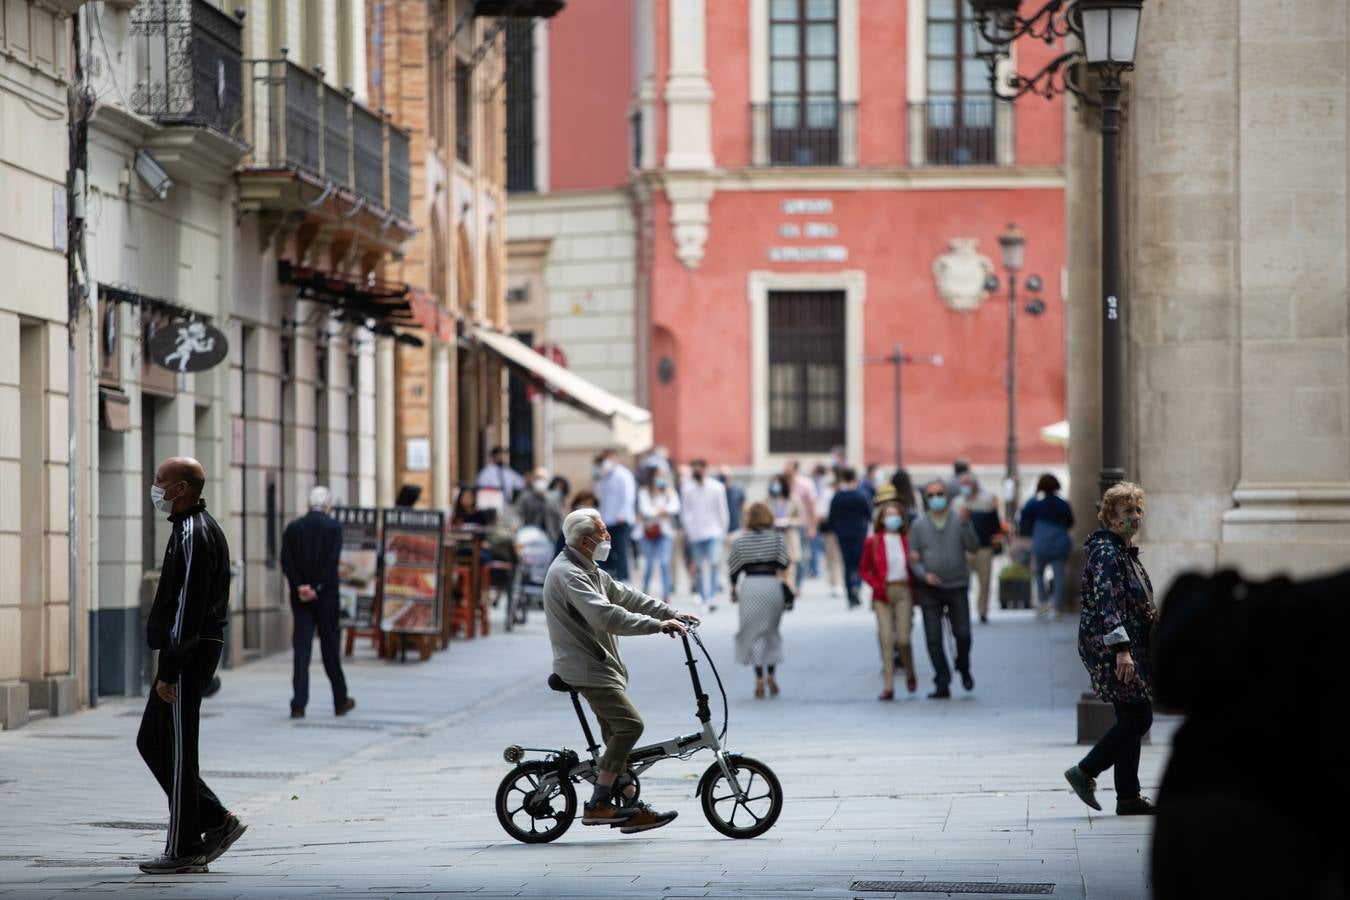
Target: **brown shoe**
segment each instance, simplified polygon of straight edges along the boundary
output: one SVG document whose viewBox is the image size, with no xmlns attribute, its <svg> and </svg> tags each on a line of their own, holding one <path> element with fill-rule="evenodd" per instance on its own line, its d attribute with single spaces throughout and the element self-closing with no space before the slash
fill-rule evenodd
<svg viewBox="0 0 1350 900">
<path fill-rule="evenodd" d="M 619 825 L 634 817 L 638 811 L 637 807 L 620 808 L 612 798 L 595 804 L 586 801 L 583 807 L 583 825 Z"/>
<path fill-rule="evenodd" d="M 780 691 L 779 687 L 775 679 L 771 675 L 767 679 L 767 686 L 770 697 L 779 696 Z"/>
<path fill-rule="evenodd" d="M 292 706 L 290 712 L 290 718 L 294 719 L 305 718 L 305 711 L 303 707 Z"/>
<path fill-rule="evenodd" d="M 915 676 L 911 673 L 907 675 L 906 684 L 908 692 L 915 693 L 917 689 L 917 681 Z"/>
<path fill-rule="evenodd" d="M 766 691 L 765 680 L 762 678 L 757 678 L 754 691 L 754 697 L 757 699 L 763 699 L 766 695 Z"/>
<path fill-rule="evenodd" d="M 342 716 L 354 709 L 356 703 L 353 697 L 348 697 L 346 701 L 339 706 L 335 708 L 335 716 Z"/>
<path fill-rule="evenodd" d="M 620 828 L 621 833 L 630 834 L 662 827 L 677 818 L 678 812 L 672 811 L 658 813 L 645 803 L 639 803 L 637 807 L 637 814 L 628 819 Z"/>
</svg>

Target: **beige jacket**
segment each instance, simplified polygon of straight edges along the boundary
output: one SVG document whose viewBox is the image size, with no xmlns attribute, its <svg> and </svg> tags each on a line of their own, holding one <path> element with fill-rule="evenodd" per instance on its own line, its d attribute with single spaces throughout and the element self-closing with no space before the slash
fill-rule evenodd
<svg viewBox="0 0 1350 900">
<path fill-rule="evenodd" d="M 626 688 L 629 675 L 619 652 L 617 636 L 656 634 L 663 622 L 679 615 L 676 609 L 613 579 L 569 545 L 555 559 L 548 570 L 544 587 L 544 609 L 554 657 L 553 671 L 573 687 L 609 687 Z"/>
</svg>

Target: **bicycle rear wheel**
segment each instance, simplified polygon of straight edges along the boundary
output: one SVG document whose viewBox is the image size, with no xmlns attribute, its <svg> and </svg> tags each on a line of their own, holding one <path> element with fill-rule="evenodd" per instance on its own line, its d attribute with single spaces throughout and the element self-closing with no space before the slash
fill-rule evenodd
<svg viewBox="0 0 1350 900">
<path fill-rule="evenodd" d="M 496 794 L 495 807 L 500 824 L 511 837 L 525 843 L 545 843 L 555 840 L 567 831 L 574 819 L 577 807 L 576 793 L 570 781 L 564 776 L 558 775 L 553 766 L 540 761 L 523 762 L 508 773 L 501 782 Z"/>
</svg>

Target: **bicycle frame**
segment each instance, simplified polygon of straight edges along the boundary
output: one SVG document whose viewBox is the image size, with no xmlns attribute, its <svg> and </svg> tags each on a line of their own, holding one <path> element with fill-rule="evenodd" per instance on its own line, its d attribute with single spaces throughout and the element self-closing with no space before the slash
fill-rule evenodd
<svg viewBox="0 0 1350 900">
<path fill-rule="evenodd" d="M 696 715 L 702 726 L 699 732 L 636 748 L 629 754 L 629 768 L 636 778 L 657 762 L 673 758 L 685 758 L 700 750 L 712 750 L 720 770 L 738 800 L 744 801 L 747 794 L 727 762 L 727 755 L 712 724 L 708 695 L 703 690 L 688 635 L 681 635 L 686 660 L 697 705 Z M 557 749 L 510 747 L 507 751 L 507 761 L 518 762 L 526 750 L 545 753 L 557 764 L 552 774 L 542 779 L 536 791 L 553 792 L 551 778 L 566 777 L 575 782 L 594 782 L 597 776 L 600 751 L 576 691 L 569 690 L 570 697 L 587 742 L 590 759 L 580 759 L 576 753 L 565 748 Z"/>
</svg>

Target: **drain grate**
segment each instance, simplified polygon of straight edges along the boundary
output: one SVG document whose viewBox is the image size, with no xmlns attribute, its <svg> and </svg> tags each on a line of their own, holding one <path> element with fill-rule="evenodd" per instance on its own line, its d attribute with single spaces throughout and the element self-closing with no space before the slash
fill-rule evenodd
<svg viewBox="0 0 1350 900">
<path fill-rule="evenodd" d="M 203 770 L 200 774 L 202 778 L 247 779 L 257 779 L 272 780 L 287 779 L 298 777 L 301 772 L 263 771 L 236 771 L 214 770 Z"/>
<path fill-rule="evenodd" d="M 399 725 L 389 723 L 334 723 L 303 722 L 297 723 L 294 727 L 310 729 L 357 730 L 380 731 Z"/>
<path fill-rule="evenodd" d="M 971 894 L 1032 895 L 1048 895 L 1054 892 L 1055 885 L 1051 883 L 942 882 L 930 881 L 855 881 L 850 886 L 850 890 L 870 892 Z"/>
<path fill-rule="evenodd" d="M 131 867 L 138 865 L 138 860 L 130 858 L 104 859 L 51 859 L 39 858 L 32 861 L 31 866 L 42 868 L 95 868 L 118 867 L 126 866 Z"/>
<path fill-rule="evenodd" d="M 140 831 L 148 831 L 165 830 L 167 826 L 164 822 L 105 821 L 101 822 L 89 822 L 81 824 L 93 827 Z"/>
<path fill-rule="evenodd" d="M 113 735 L 89 734 L 69 734 L 47 733 L 32 733 L 27 737 L 38 739 L 71 740 L 118 740 L 123 736 Z"/>
</svg>

